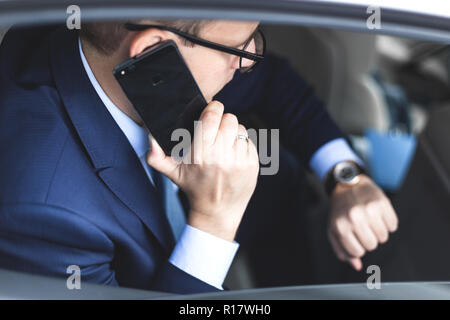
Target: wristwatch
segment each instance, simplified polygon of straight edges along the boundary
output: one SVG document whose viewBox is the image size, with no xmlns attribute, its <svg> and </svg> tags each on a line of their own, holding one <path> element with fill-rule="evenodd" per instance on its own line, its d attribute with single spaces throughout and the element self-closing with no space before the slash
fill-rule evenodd
<svg viewBox="0 0 450 320">
<path fill-rule="evenodd" d="M 366 173 L 364 169 L 356 163 L 352 161 L 344 161 L 339 163 L 334 167 L 330 171 L 327 175 L 325 181 L 325 188 L 328 195 L 330 195 L 335 188 L 338 183 L 341 183 L 345 185 L 352 186 L 357 184 L 360 180 L 360 174 Z"/>
</svg>

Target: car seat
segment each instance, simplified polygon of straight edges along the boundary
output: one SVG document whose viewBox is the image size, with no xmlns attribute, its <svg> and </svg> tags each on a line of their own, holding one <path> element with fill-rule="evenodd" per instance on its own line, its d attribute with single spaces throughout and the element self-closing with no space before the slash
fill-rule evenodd
<svg viewBox="0 0 450 320">
<path fill-rule="evenodd" d="M 329 112 L 334 119 L 346 133 L 358 135 L 362 135 L 364 129 L 368 127 L 383 131 L 388 128 L 389 120 L 389 115 L 379 88 L 371 76 L 376 60 L 376 35 L 312 27 L 292 27 L 271 25 L 263 27 L 268 40 L 268 49 L 288 58 L 293 65 L 302 76 L 315 87 L 317 95 L 326 103 Z"/>
<path fill-rule="evenodd" d="M 449 145 L 450 129 L 450 105 L 438 109 L 431 113 L 429 121 L 423 133 L 419 136 L 417 148 L 409 171 L 402 187 L 394 199 L 393 203 L 399 215 L 399 238 L 404 251 L 412 268 L 412 276 L 414 281 L 435 281 L 450 280 L 450 258 L 446 244 L 450 242 L 450 149 Z"/>
</svg>

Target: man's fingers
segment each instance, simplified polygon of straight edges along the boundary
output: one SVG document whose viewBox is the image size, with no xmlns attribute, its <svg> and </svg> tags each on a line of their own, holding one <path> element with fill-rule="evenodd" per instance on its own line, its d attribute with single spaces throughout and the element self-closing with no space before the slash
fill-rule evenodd
<svg viewBox="0 0 450 320">
<path fill-rule="evenodd" d="M 195 126 L 194 131 L 194 136 L 192 142 L 191 147 L 187 156 L 187 157 L 191 162 L 192 163 L 197 164 L 201 164 L 203 161 L 203 148 L 204 138 L 203 127 L 203 123 L 202 121 L 198 121 Z M 215 133 L 213 138 L 210 139 L 215 139 Z M 214 135 L 210 134 L 211 138 Z"/>
<path fill-rule="evenodd" d="M 382 217 L 384 213 L 384 207 L 378 202 L 373 202 L 366 205 L 365 208 L 368 218 L 371 229 L 376 236 L 379 243 L 384 243 L 388 240 L 389 234 L 388 230 L 384 222 Z"/>
<path fill-rule="evenodd" d="M 378 244 L 378 240 L 376 236 L 373 232 L 369 224 L 367 215 L 363 207 L 358 205 L 350 209 L 349 215 L 349 219 L 353 230 L 359 242 L 365 250 L 370 251 L 374 250 Z"/>
<path fill-rule="evenodd" d="M 349 262 L 355 270 L 359 271 L 361 270 L 363 265 L 362 266 L 362 262 L 360 258 L 351 258 L 350 257 Z"/>
<path fill-rule="evenodd" d="M 389 200 L 380 188 L 376 186 L 372 180 L 366 176 L 362 174 L 360 183 L 351 188 L 337 187 L 340 191 L 336 196 L 331 198 L 331 216 L 330 224 L 337 240 L 332 242 L 333 248 L 337 248 L 336 241 L 340 245 L 348 257 L 347 261 L 357 270 L 362 269 L 362 262 L 360 258 L 368 251 L 375 250 L 379 243 L 387 242 L 390 232 L 396 231 L 398 220 L 396 214 Z"/>
<path fill-rule="evenodd" d="M 239 135 L 248 137 L 248 133 L 246 129 L 243 125 L 239 124 L 238 129 L 237 135 L 234 141 L 234 147 L 237 152 L 238 157 L 240 155 L 246 154 L 249 144 L 246 140 L 238 138 L 237 136 Z"/>
<path fill-rule="evenodd" d="M 348 257 L 344 250 L 339 243 L 334 233 L 333 232 L 329 232 L 328 234 L 331 245 L 335 253 L 339 260 L 343 261 L 347 261 L 348 259 Z"/>
<path fill-rule="evenodd" d="M 375 201 L 379 204 L 379 210 L 382 218 L 389 232 L 395 232 L 398 226 L 398 219 L 394 209 L 383 191 L 370 180 L 370 184 L 365 187 L 359 188 L 355 188 L 354 192 L 361 203 L 371 203 Z"/>
<path fill-rule="evenodd" d="M 216 143 L 223 143 L 225 147 L 229 147 L 233 146 L 237 137 L 239 128 L 239 123 L 237 118 L 234 114 L 227 113 L 222 116 L 222 119 L 219 127 L 219 131 L 216 137 Z"/>
<path fill-rule="evenodd" d="M 336 235 L 337 240 L 338 239 L 339 243 L 345 251 L 348 256 L 357 257 L 361 257 L 365 254 L 365 250 L 360 243 L 353 232 L 352 227 L 347 221 L 342 219 L 342 220 L 338 221 L 335 229 Z"/>
<path fill-rule="evenodd" d="M 146 159 L 148 164 L 158 171 L 166 175 L 170 179 L 176 183 L 178 164 L 175 159 L 169 156 L 166 156 L 164 152 L 155 139 L 149 134 L 149 141 L 152 149 L 148 153 Z"/>
<path fill-rule="evenodd" d="M 398 218 L 393 207 L 392 206 L 389 200 L 387 200 L 382 202 L 382 206 L 384 206 L 383 215 L 382 213 L 382 218 L 389 231 L 390 232 L 394 232 L 397 230 L 398 226 Z"/>
<path fill-rule="evenodd" d="M 349 257 L 341 246 L 338 240 L 333 232 L 328 232 L 329 236 L 330 242 L 335 253 L 339 260 L 346 262 L 348 262 L 355 270 L 360 271 L 362 268 L 362 262 L 360 258 L 357 258 Z"/>
<path fill-rule="evenodd" d="M 211 101 L 203 111 L 199 119 L 202 124 L 202 131 L 201 129 L 202 137 L 202 142 L 205 147 L 207 147 L 214 144 L 221 122 L 224 110 L 224 106 L 220 102 L 216 101 Z"/>
</svg>

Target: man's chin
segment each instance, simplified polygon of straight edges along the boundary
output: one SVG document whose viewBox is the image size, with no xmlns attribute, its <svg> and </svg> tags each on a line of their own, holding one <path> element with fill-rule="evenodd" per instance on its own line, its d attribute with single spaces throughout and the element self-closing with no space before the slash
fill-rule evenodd
<svg viewBox="0 0 450 320">
<path fill-rule="evenodd" d="M 213 97 L 211 97 L 207 96 L 209 97 L 204 97 L 206 102 L 207 102 L 208 105 L 213 99 Z"/>
<path fill-rule="evenodd" d="M 233 75 L 230 80 L 226 81 L 222 86 L 219 86 L 215 91 L 214 89 L 214 94 L 210 95 L 211 96 L 204 95 L 205 100 L 209 103 L 214 100 L 214 98 L 229 82 L 233 79 Z"/>
</svg>

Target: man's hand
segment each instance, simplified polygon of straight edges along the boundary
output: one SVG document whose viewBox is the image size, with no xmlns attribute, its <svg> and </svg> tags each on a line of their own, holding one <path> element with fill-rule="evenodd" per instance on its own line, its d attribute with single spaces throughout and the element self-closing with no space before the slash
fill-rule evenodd
<svg viewBox="0 0 450 320">
<path fill-rule="evenodd" d="M 256 147 L 251 140 L 237 139 L 238 135 L 248 136 L 245 127 L 239 124 L 236 116 L 229 114 L 223 114 L 224 108 L 220 102 L 212 101 L 204 110 L 200 116 L 201 126 L 201 131 L 196 127 L 192 146 L 186 157 L 191 160 L 191 164 L 179 163 L 170 156 L 166 156 L 155 140 L 151 138 L 152 149 L 147 156 L 148 164 L 165 175 L 181 188 L 186 194 L 190 203 L 189 225 L 229 241 L 233 241 L 245 210 L 256 186 L 259 169 L 259 161 Z"/>
<path fill-rule="evenodd" d="M 393 232 L 397 229 L 398 223 L 398 219 L 394 210 L 389 200 L 378 186 L 366 175 L 361 175 L 359 183 L 353 186 L 347 186 L 338 184 L 331 195 L 330 203 L 331 207 L 330 217 L 328 229 L 328 236 L 334 251 L 340 260 L 349 262 L 357 271 L 362 269 L 361 257 L 368 251 L 375 250 L 379 243 L 384 243 L 388 240 L 389 232 Z"/>
</svg>

